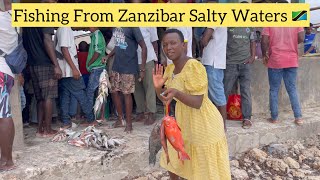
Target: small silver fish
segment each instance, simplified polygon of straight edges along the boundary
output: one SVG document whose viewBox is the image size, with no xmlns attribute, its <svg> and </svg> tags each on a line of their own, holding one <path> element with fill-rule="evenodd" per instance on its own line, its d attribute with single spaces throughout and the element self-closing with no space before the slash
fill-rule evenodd
<svg viewBox="0 0 320 180">
<path fill-rule="evenodd" d="M 111 139 L 107 141 L 109 147 L 114 148 L 115 146 L 115 142 Z"/>
</svg>

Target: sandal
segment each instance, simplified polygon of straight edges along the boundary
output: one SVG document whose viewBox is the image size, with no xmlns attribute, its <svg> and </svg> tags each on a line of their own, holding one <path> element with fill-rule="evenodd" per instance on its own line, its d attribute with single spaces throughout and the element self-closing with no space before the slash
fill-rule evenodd
<svg viewBox="0 0 320 180">
<path fill-rule="evenodd" d="M 295 122 L 295 124 L 299 125 L 299 126 L 303 125 L 303 120 L 301 119 L 296 119 Z"/>
<path fill-rule="evenodd" d="M 280 122 L 277 120 L 275 120 L 271 118 L 269 118 L 268 121 L 273 124 L 276 124 Z"/>
<path fill-rule="evenodd" d="M 248 119 L 244 119 L 242 123 L 242 127 L 243 129 L 247 129 L 251 128 L 253 123 L 252 122 L 252 121 Z"/>
</svg>

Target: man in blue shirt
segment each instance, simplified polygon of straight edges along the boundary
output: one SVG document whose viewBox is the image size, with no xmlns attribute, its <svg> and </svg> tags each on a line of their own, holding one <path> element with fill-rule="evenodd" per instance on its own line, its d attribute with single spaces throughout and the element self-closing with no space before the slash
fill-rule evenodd
<svg viewBox="0 0 320 180">
<path fill-rule="evenodd" d="M 314 24 L 310 23 L 310 27 L 307 27 L 306 30 L 305 38 L 304 43 L 304 52 L 305 54 L 314 53 L 315 53 L 315 51 L 316 53 L 314 45 L 313 47 L 312 44 L 315 38 L 316 34 L 315 35 L 312 31 L 313 29 L 313 25 Z"/>
</svg>

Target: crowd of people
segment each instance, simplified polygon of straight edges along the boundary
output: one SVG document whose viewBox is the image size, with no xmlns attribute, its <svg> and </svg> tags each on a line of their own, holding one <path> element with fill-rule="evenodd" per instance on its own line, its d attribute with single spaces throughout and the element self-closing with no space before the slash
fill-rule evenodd
<svg viewBox="0 0 320 180">
<path fill-rule="evenodd" d="M 227 118 L 226 106 L 229 95 L 234 91 L 235 85 L 239 84 L 243 119 L 242 127 L 246 129 L 253 126 L 251 92 L 252 64 L 260 57 L 268 70 L 270 92 L 269 97 L 271 116 L 268 122 L 278 123 L 278 95 L 282 79 L 284 80 L 294 114 L 294 121 L 298 126 L 303 124 L 301 109 L 296 84 L 298 69 L 298 44 L 305 43 L 304 54 L 317 53 L 319 38 L 314 34 L 311 25 L 307 28 L 280 28 L 220 27 L 194 28 L 186 27 L 155 28 L 151 27 L 131 28 L 105 28 L 89 27 L 91 43 L 83 41 L 76 45 L 72 27 L 50 28 L 22 28 L 23 45 L 28 55 L 27 68 L 17 77 L 22 99 L 23 119 L 27 122 L 30 117 L 29 113 L 35 113 L 38 125 L 36 136 L 43 138 L 52 137 L 58 132 L 52 128 L 53 111 L 57 111 L 60 118 L 63 129 L 71 128 L 72 122 L 77 115 L 78 104 L 85 117 L 82 126 L 98 125 L 97 120 L 104 119 L 104 106 L 98 118 L 92 113 L 101 73 L 106 69 L 109 75 L 111 86 L 111 101 L 114 106 L 113 114 L 116 118 L 113 128 L 123 127 L 128 134 L 133 130 L 132 121 L 143 121 L 145 125 L 152 125 L 156 120 L 157 100 L 171 107 L 171 115 L 175 116 L 182 132 L 186 150 L 192 159 L 183 165 L 175 158 L 167 165 L 165 154 L 161 156 L 161 166 L 169 171 L 171 179 L 185 178 L 190 179 L 231 179 L 226 134 L 227 128 L 225 122 Z M 4 54 L 9 54 L 17 45 L 20 35 L 11 24 L 11 1 L 5 1 L 5 10 L 0 11 L 0 131 L 0 144 L 1 148 L 0 171 L 7 171 L 15 168 L 12 158 L 12 147 L 14 136 L 14 128 L 9 100 L 11 89 L 14 83 L 15 75 L 6 62 Z M 178 155 L 170 144 L 167 149 L 171 158 Z M 36 100 L 35 112 L 30 106 L 32 97 Z M 55 0 L 44 0 L 45 3 L 51 3 Z M 171 2 L 185 2 L 181 0 L 175 0 Z M 134 105 L 136 115 L 133 119 Z M 143 1 L 133 0 L 138 3 Z"/>
</svg>

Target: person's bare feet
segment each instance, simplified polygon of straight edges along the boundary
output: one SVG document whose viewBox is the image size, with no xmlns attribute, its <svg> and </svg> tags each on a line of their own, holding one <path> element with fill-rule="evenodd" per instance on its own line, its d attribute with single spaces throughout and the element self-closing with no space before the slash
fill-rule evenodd
<svg viewBox="0 0 320 180">
<path fill-rule="evenodd" d="M 57 130 L 51 129 L 47 131 L 47 134 L 57 134 L 59 132 Z"/>
<path fill-rule="evenodd" d="M 107 119 L 103 116 L 100 120 L 103 122 L 107 121 Z"/>
<path fill-rule="evenodd" d="M 124 132 L 129 133 L 131 133 L 133 129 L 132 126 L 132 125 L 127 124 L 125 129 Z"/>
<path fill-rule="evenodd" d="M 42 137 L 49 138 L 50 138 L 56 135 L 58 132 L 57 130 L 50 129 L 49 131 L 45 131 L 42 135 Z"/>
<path fill-rule="evenodd" d="M 113 124 L 113 128 L 125 127 L 124 120 L 119 120 L 119 119 Z"/>
<path fill-rule="evenodd" d="M 135 119 L 136 122 L 141 122 L 145 121 L 146 118 L 145 117 L 144 113 L 138 113 L 138 114 Z"/>
<path fill-rule="evenodd" d="M 277 119 L 268 118 L 268 120 L 267 118 L 268 122 L 273 123 L 271 124 L 275 124 L 279 123 L 279 120 Z"/>
<path fill-rule="evenodd" d="M 97 126 L 99 124 L 96 120 L 92 122 L 88 122 L 86 121 L 80 124 L 82 126 Z"/>
<path fill-rule="evenodd" d="M 0 172 L 10 171 L 16 169 L 16 167 L 12 161 L 11 162 L 7 162 L 5 165 L 1 165 L 0 168 Z"/>
<path fill-rule="evenodd" d="M 301 119 L 295 119 L 295 124 L 299 125 L 299 126 L 303 125 L 303 120 Z"/>
<path fill-rule="evenodd" d="M 154 114 L 153 113 L 149 113 L 146 119 L 145 120 L 144 125 L 152 125 L 155 121 Z"/>
<path fill-rule="evenodd" d="M 36 137 L 42 138 L 46 136 L 44 131 L 37 131 L 36 133 Z"/>
<path fill-rule="evenodd" d="M 90 126 L 95 126 L 99 125 L 99 122 L 95 121 L 91 122 L 87 125 Z"/>
<path fill-rule="evenodd" d="M 0 167 L 6 165 L 7 160 L 1 157 L 0 162 Z"/>
</svg>

